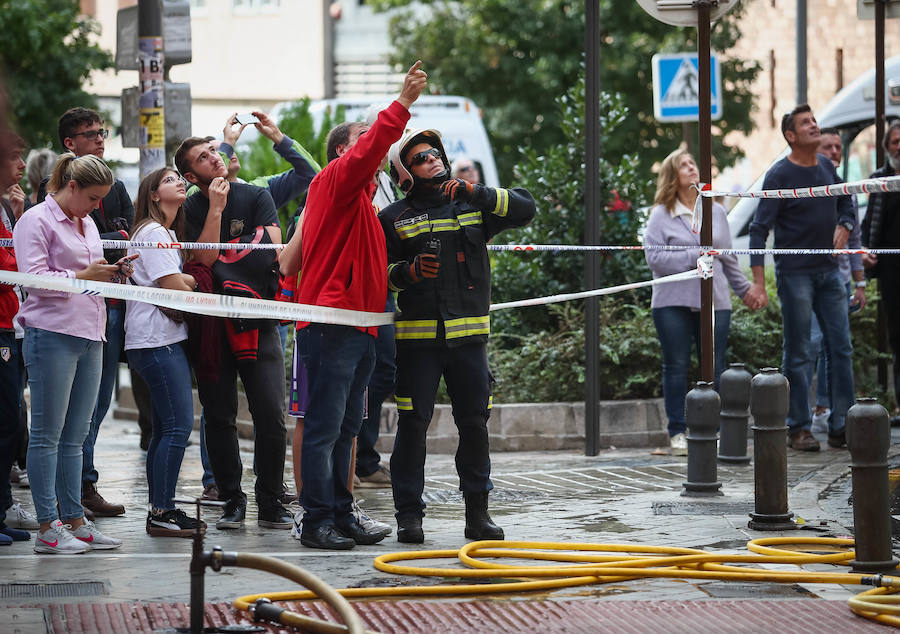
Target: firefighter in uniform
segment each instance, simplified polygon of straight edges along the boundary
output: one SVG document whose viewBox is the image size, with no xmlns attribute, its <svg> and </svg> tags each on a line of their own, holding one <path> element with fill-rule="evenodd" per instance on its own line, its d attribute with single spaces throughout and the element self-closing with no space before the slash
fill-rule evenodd
<svg viewBox="0 0 900 634">
<path fill-rule="evenodd" d="M 535 202 L 527 190 L 494 188 L 450 178 L 450 166 L 437 130 L 415 130 L 407 132 L 389 151 L 390 174 L 407 198 L 387 206 L 379 216 L 386 235 L 389 288 L 398 292 L 399 315 L 396 322 L 398 427 L 391 462 L 392 485 L 400 543 L 421 543 L 425 540 L 422 525 L 426 432 L 433 414 L 435 395 L 442 375 L 446 384 L 459 437 L 456 464 L 466 508 L 465 536 L 470 539 L 504 539 L 503 530 L 492 522 L 487 509 L 488 492 L 492 489 L 487 422 L 491 409 L 491 379 L 485 347 L 489 333 L 490 266 L 486 242 L 504 229 L 526 226 L 535 214 Z"/>
</svg>

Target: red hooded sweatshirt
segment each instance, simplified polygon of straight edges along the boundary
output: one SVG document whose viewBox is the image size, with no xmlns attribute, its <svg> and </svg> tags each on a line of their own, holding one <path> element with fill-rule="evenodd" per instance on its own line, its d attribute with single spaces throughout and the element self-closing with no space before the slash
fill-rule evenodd
<svg viewBox="0 0 900 634">
<path fill-rule="evenodd" d="M 387 266 L 385 237 L 371 201 L 375 188 L 373 179 L 391 145 L 401 137 L 411 113 L 401 104 L 395 101 L 380 113 L 376 121 L 345 154 L 331 161 L 313 180 L 309 189 L 302 228 L 301 269 L 298 303 L 371 312 L 383 312 L 387 295 Z M 377 337 L 377 327 L 359 329 Z M 298 322 L 297 328 L 306 327 L 310 322 Z"/>
</svg>

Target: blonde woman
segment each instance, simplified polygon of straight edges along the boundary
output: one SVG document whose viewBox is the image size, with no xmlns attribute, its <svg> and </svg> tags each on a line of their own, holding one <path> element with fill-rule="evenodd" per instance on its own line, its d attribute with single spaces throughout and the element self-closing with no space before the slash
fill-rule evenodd
<svg viewBox="0 0 900 634">
<path fill-rule="evenodd" d="M 23 353 L 30 388 L 32 424 L 27 458 L 32 495 L 40 528 L 33 547 L 36 553 L 75 554 L 94 549 L 110 549 L 120 547 L 122 541 L 104 535 L 84 515 L 81 499 L 82 444 L 87 436 L 99 386 L 107 308 L 102 297 L 30 288 L 18 316 L 25 330 Z M 104 162 L 91 154 L 77 158 L 69 152 L 58 160 L 49 182 L 47 199 L 25 212 L 15 226 L 13 237 L 19 272 L 57 278 L 74 278 L 105 282 L 131 276 L 131 263 L 108 264 L 104 259 L 99 233 L 89 215 L 109 191 L 114 177 Z"/>
<path fill-rule="evenodd" d="M 683 455 L 687 453 L 685 406 L 692 347 L 696 347 L 699 359 L 700 350 L 700 279 L 653 285 L 651 309 L 662 351 L 663 392 L 672 455 Z M 699 173 L 694 159 L 687 151 L 678 149 L 667 156 L 660 167 L 655 198 L 644 241 L 646 245 L 674 245 L 694 247 L 686 250 L 646 250 L 645 255 L 654 278 L 695 269 L 700 252 L 700 236 L 691 230 L 691 217 L 698 193 L 692 186 L 699 181 Z M 731 307 L 729 287 L 743 300 L 750 286 L 733 255 L 715 257 L 714 267 L 714 364 L 716 385 L 725 366 Z M 725 211 L 721 205 L 713 204 L 713 247 L 731 248 L 731 239 Z"/>
<path fill-rule="evenodd" d="M 130 366 L 148 385 L 152 401 L 152 437 L 147 451 L 146 468 L 151 509 L 147 519 L 146 532 L 153 536 L 190 537 L 199 522 L 174 506 L 174 496 L 185 449 L 193 423 L 193 405 L 190 368 L 183 345 L 187 338 L 187 327 L 181 315 L 148 303 L 128 301 L 126 308 L 124 345 Z M 182 204 L 186 197 L 186 183 L 174 169 L 162 168 L 148 175 L 141 183 L 135 208 L 135 221 L 132 240 L 167 243 L 178 241 L 184 219 Z M 140 253 L 132 280 L 137 285 L 193 292 L 196 283 L 193 277 L 182 272 L 181 251 L 172 249 L 129 249 L 129 255 Z"/>
</svg>

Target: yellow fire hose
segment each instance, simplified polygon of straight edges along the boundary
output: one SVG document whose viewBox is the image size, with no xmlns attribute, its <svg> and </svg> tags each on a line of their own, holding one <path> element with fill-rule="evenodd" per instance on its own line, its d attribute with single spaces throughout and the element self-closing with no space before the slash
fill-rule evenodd
<svg viewBox="0 0 900 634">
<path fill-rule="evenodd" d="M 346 598 L 358 598 L 492 594 L 546 590 L 643 578 L 667 578 L 796 583 L 826 583 L 877 586 L 850 599 L 847 604 L 855 614 L 900 628 L 900 597 L 894 595 L 900 588 L 900 577 L 872 574 L 756 568 L 746 564 L 790 564 L 796 566 L 815 564 L 844 564 L 854 558 L 853 539 L 805 537 L 775 537 L 752 540 L 747 545 L 750 555 L 712 553 L 696 549 L 661 546 L 558 542 L 479 541 L 470 543 L 457 550 L 410 551 L 382 555 L 374 559 L 375 569 L 393 574 L 461 579 L 498 580 L 492 583 L 456 584 L 337 589 L 333 591 Z M 284 601 L 310 600 L 322 596 L 312 591 L 283 591 L 242 596 L 233 603 L 238 610 L 249 611 L 257 600 Z M 466 567 L 440 568 L 398 565 L 394 561 L 453 559 Z M 523 566 L 485 560 L 484 558 L 550 561 L 558 563 L 541 566 Z M 348 632 L 344 626 L 315 621 L 330 627 L 320 632 Z M 310 619 L 284 609 L 282 618 Z"/>
</svg>

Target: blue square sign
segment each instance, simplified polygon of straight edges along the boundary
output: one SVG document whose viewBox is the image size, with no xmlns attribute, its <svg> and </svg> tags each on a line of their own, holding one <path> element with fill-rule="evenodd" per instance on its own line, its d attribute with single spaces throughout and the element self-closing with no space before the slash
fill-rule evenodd
<svg viewBox="0 0 900 634">
<path fill-rule="evenodd" d="M 679 53 L 675 54 L 655 54 L 652 59 L 654 109 L 655 117 L 660 122 L 698 121 L 699 117 L 699 59 L 697 53 Z M 717 55 L 711 55 L 710 75 L 711 95 L 711 116 L 713 120 L 720 119 L 722 115 L 721 92 L 721 74 Z"/>
</svg>

